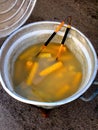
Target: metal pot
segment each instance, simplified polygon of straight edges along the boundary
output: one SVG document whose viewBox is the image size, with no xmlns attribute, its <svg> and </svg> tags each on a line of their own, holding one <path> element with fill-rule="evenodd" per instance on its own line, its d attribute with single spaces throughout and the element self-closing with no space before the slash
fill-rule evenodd
<svg viewBox="0 0 98 130">
<path fill-rule="evenodd" d="M 94 80 L 97 72 L 97 58 L 96 53 L 91 43 L 80 31 L 73 27 L 72 26 L 65 44 L 76 56 L 82 65 L 83 75 L 82 81 L 79 87 L 78 91 L 71 96 L 62 100 L 54 102 L 48 102 L 32 101 L 25 98 L 19 95 L 14 91 L 12 79 L 13 70 L 13 66 L 16 59 L 19 54 L 24 50 L 34 44 L 45 42 L 54 30 L 55 28 L 59 23 L 58 22 L 54 22 L 46 21 L 44 22 L 38 22 L 27 25 L 21 28 L 15 32 L 10 36 L 7 39 L 4 43 L 1 49 L 0 68 L 1 72 L 0 79 L 2 85 L 6 92 L 14 98 L 22 102 L 34 105 L 45 108 L 51 108 L 65 104 L 70 102 L 78 98 L 86 92 L 89 87 L 90 87 Z M 53 39 L 52 41 L 55 42 L 60 43 L 66 29 L 66 25 L 65 24 L 62 28 Z"/>
</svg>

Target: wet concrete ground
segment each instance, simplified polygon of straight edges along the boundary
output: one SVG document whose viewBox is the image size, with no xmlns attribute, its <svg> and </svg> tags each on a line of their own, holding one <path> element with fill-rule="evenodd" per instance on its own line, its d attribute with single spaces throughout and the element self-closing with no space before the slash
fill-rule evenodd
<svg viewBox="0 0 98 130">
<path fill-rule="evenodd" d="M 0 86 L 0 130 L 97 130 L 98 128 L 98 95 L 93 101 L 89 102 L 84 102 L 79 99 L 76 100 L 72 102 L 59 107 L 54 109 L 50 111 L 49 116 L 48 118 L 44 118 L 41 113 L 41 109 L 34 106 L 22 103 L 14 99 L 7 94 L 3 89 L 1 85 Z M 30 17 L 25 24 L 32 23 L 32 22 L 49 20 L 50 21 L 61 21 L 67 16 L 71 15 L 73 19 L 71 24 L 82 32 L 89 38 L 93 45 L 95 49 L 97 54 L 98 54 L 98 7 L 97 9 L 98 1 L 96 0 L 66 0 L 38 0 L 34 9 Z M 96 86 L 92 85 L 88 90 L 85 95 L 85 96 L 89 96 L 98 86 Z M 7 38 L 2 38 L 4 39 L 0 39 L 0 45 L 2 45 L 3 41 Z M 98 74 L 95 79 L 98 80 Z"/>
</svg>

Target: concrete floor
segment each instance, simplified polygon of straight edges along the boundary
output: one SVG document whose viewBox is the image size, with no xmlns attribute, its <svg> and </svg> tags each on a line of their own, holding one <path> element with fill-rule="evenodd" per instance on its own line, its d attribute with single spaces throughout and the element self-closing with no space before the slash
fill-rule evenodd
<svg viewBox="0 0 98 130">
<path fill-rule="evenodd" d="M 89 102 L 84 102 L 79 99 L 76 100 L 72 102 L 59 107 L 54 109 L 50 111 L 49 116 L 48 118 L 44 118 L 41 113 L 41 109 L 34 106 L 22 103 L 14 99 L 7 94 L 3 89 L 1 85 L 0 86 L 0 130 L 98 130 L 98 95 L 93 101 Z M 25 24 L 31 23 L 32 22 L 49 20 L 50 21 L 61 21 L 67 16 L 71 15 L 73 18 L 72 25 L 78 29 L 82 32 L 89 38 L 93 45 L 98 55 L 98 11 L 97 4 L 98 4 L 97 0 L 45 0 L 38 0 L 34 9 L 30 17 Z M 95 90 L 98 86 L 96 86 L 92 85 L 86 93 L 85 95 L 88 96 Z M 2 42 L 7 38 L 4 38 L 0 39 L 0 45 L 4 43 Z M 96 80 L 98 80 L 98 76 L 97 74 Z"/>
</svg>

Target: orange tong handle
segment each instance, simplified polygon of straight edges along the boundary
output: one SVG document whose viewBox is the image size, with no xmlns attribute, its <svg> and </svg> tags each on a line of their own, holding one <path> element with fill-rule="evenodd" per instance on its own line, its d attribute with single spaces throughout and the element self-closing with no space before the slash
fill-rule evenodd
<svg viewBox="0 0 98 130">
<path fill-rule="evenodd" d="M 59 60 L 58 59 L 61 55 L 61 54 L 65 49 L 64 45 L 62 44 L 61 43 L 59 50 L 57 54 L 57 58 L 55 59 Z"/>
<path fill-rule="evenodd" d="M 57 33 L 61 28 L 64 24 L 64 21 L 63 21 L 56 27 L 55 32 Z"/>
</svg>

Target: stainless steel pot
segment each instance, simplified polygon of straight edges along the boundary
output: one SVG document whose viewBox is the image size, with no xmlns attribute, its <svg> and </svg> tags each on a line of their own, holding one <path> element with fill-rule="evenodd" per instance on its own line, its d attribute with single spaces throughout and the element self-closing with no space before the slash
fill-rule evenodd
<svg viewBox="0 0 98 130">
<path fill-rule="evenodd" d="M 97 58 L 96 53 L 91 43 L 80 31 L 73 27 L 72 26 L 65 44 L 76 56 L 80 62 L 82 66 L 83 74 L 83 78 L 79 88 L 78 91 L 71 96 L 62 100 L 54 102 L 48 102 L 32 101 L 25 98 L 19 95 L 14 91 L 12 79 L 13 70 L 13 66 L 16 59 L 19 54 L 24 50 L 34 44 L 45 42 L 54 30 L 55 28 L 59 23 L 58 22 L 54 22 L 46 21 L 44 22 L 38 22 L 27 25 L 21 28 L 10 36 L 7 39 L 4 43 L 1 49 L 0 60 L 0 80 L 2 85 L 6 92 L 14 98 L 22 102 L 34 105 L 45 108 L 51 108 L 65 104 L 70 102 L 78 98 L 86 92 L 87 90 L 91 85 L 95 78 L 97 71 Z M 52 41 L 57 43 L 61 42 L 63 36 L 66 28 L 66 25 L 63 26 L 65 27 L 62 27 L 61 31 L 59 31 Z"/>
</svg>

